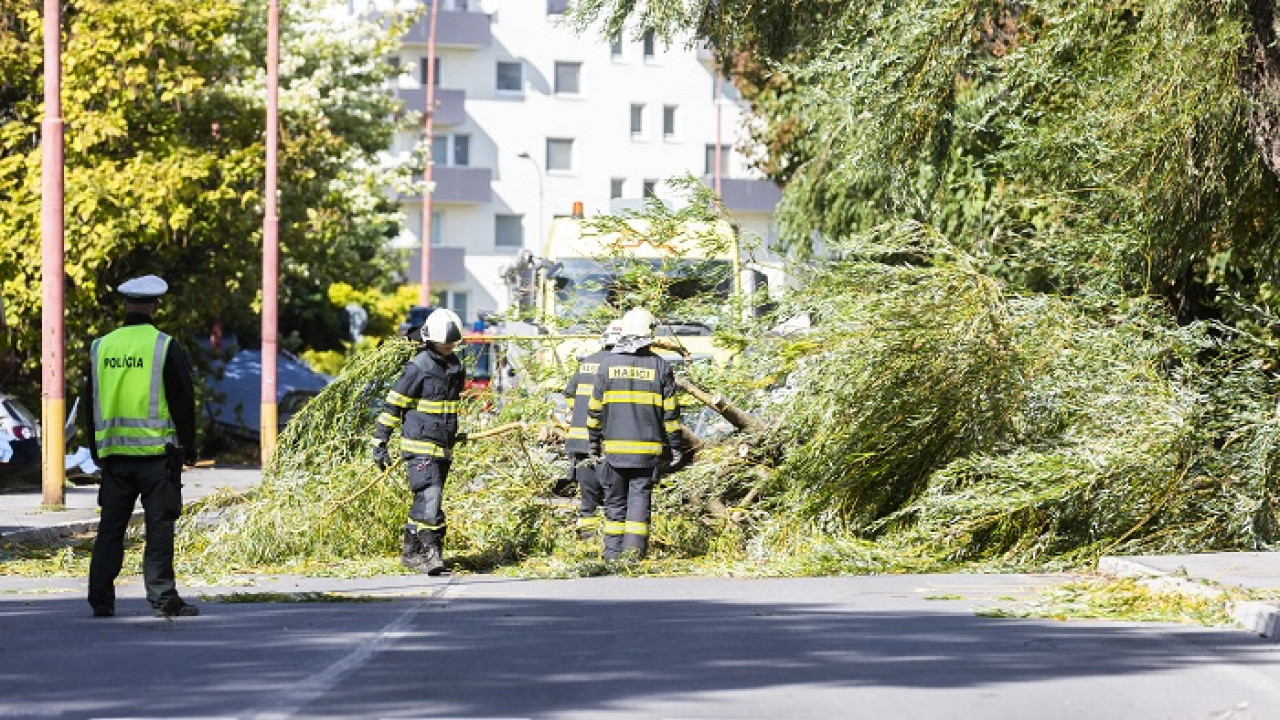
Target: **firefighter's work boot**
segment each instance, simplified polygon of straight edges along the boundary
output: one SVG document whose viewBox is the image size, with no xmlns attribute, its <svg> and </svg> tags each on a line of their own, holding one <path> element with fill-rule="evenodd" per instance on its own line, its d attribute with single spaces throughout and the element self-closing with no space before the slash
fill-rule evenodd
<svg viewBox="0 0 1280 720">
<path fill-rule="evenodd" d="M 643 559 L 647 556 L 648 537 L 629 533 L 623 536 L 621 547 L 621 556 L 628 559 L 637 560 Z"/>
<path fill-rule="evenodd" d="M 423 549 L 416 532 L 411 527 L 405 527 L 401 563 L 408 570 L 421 573 L 426 571 Z"/>
<path fill-rule="evenodd" d="M 422 567 L 419 571 L 431 576 L 437 576 L 443 573 L 446 569 L 442 555 L 442 550 L 440 544 L 436 542 L 424 546 L 422 554 L 420 555 Z"/>
<path fill-rule="evenodd" d="M 603 545 L 603 558 L 606 560 L 615 560 L 619 558 L 622 550 L 622 536 L 613 534 L 605 534 Z"/>
</svg>

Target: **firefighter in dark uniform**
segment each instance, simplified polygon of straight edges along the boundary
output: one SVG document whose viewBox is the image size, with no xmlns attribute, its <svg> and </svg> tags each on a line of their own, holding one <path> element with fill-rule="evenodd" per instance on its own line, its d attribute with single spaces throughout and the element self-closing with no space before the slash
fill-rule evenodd
<svg viewBox="0 0 1280 720">
<path fill-rule="evenodd" d="M 566 434 L 565 451 L 569 459 L 569 481 L 578 483 L 580 501 L 577 523 L 578 536 L 585 541 L 595 539 L 601 521 L 597 510 L 603 505 L 603 488 L 599 479 L 599 466 L 589 460 L 591 445 L 587 429 L 588 407 L 599 365 L 604 357 L 620 338 L 621 321 L 614 321 L 607 327 L 603 337 L 602 349 L 580 359 L 576 372 L 571 377 L 563 393 L 571 402 L 572 411 L 569 429 Z"/>
<path fill-rule="evenodd" d="M 407 569 L 435 576 L 445 571 L 441 544 L 446 533 L 446 519 L 441 507 L 442 493 L 450 466 L 454 444 L 465 440 L 465 433 L 458 433 L 458 414 L 465 378 L 464 366 L 453 351 L 462 338 L 462 321 L 449 309 L 436 309 L 429 315 L 420 332 L 423 348 L 408 362 L 386 398 L 375 427 L 373 457 L 381 470 L 391 464 L 387 444 L 394 430 L 401 430 L 401 454 L 408 467 L 408 481 L 413 497 L 403 538 L 402 563 Z"/>
<path fill-rule="evenodd" d="M 621 339 L 601 363 L 589 405 L 588 429 L 592 455 L 601 457 L 600 480 L 605 492 L 604 559 L 618 559 L 623 553 L 642 559 L 647 552 L 653 486 L 658 482 L 664 455 L 669 455 L 672 465 L 679 466 L 685 452 L 679 417 L 674 374 L 670 364 L 650 349 L 656 320 L 648 310 L 635 307 L 621 318 Z"/>
<path fill-rule="evenodd" d="M 198 607 L 185 602 L 177 592 L 173 563 L 175 523 L 182 511 L 181 480 L 182 466 L 196 461 L 194 392 L 189 361 L 179 344 L 152 324 L 161 297 L 169 290 L 166 281 L 150 274 L 124 282 L 116 290 L 125 297 L 125 325 L 92 343 L 86 393 L 89 407 L 84 425 L 91 454 L 102 470 L 98 496 L 101 513 L 89 571 L 88 600 L 96 618 L 115 615 L 115 582 L 123 563 L 125 531 L 139 496 L 145 513 L 145 543 L 143 565 L 146 595 L 157 617 L 198 616 Z"/>
</svg>

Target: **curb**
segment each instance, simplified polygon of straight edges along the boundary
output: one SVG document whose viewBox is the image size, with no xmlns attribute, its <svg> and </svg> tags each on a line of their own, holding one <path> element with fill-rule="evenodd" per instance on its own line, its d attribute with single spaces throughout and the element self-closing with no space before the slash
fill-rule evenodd
<svg viewBox="0 0 1280 720">
<path fill-rule="evenodd" d="M 0 545 L 51 545 L 79 534 L 96 533 L 99 526 L 99 520 L 95 518 L 90 520 L 73 521 L 51 526 L 18 529 L 0 534 Z M 132 515 L 129 522 L 130 527 L 142 522 L 144 516 L 141 510 L 136 510 Z"/>
<path fill-rule="evenodd" d="M 1145 578 L 1160 589 L 1204 597 L 1218 597 L 1224 594 L 1222 590 L 1187 578 L 1175 576 L 1128 559 L 1113 557 L 1103 557 L 1098 562 L 1097 571 L 1102 574 L 1116 577 Z M 1243 601 L 1229 604 L 1228 613 L 1243 629 L 1276 642 L 1280 642 L 1280 605 L 1259 601 Z"/>
</svg>

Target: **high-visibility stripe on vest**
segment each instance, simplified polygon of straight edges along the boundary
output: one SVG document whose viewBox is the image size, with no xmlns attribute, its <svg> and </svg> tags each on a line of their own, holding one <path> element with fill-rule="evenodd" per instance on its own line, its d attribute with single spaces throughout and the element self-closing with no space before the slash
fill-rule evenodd
<svg viewBox="0 0 1280 720">
<path fill-rule="evenodd" d="M 164 360 L 171 338 L 148 323 L 122 327 L 104 337 L 94 341 L 91 347 L 91 379 L 94 391 L 94 419 L 95 441 L 99 456 L 158 456 L 164 454 L 166 444 L 179 444 L 164 391 L 163 378 Z"/>
</svg>

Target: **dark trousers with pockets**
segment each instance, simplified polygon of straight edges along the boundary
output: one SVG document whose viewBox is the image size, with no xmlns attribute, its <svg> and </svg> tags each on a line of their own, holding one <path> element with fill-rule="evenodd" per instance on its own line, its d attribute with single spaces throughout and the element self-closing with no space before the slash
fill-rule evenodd
<svg viewBox="0 0 1280 720">
<path fill-rule="evenodd" d="M 442 509 L 442 499 L 443 489 L 451 463 L 450 461 L 427 457 L 409 457 L 405 459 L 408 469 L 408 479 L 413 498 L 409 513 L 410 526 L 416 531 L 420 540 L 424 545 L 431 544 L 439 545 L 446 532 L 446 516 Z"/>
<path fill-rule="evenodd" d="M 101 517 L 90 564 L 88 598 L 90 604 L 96 607 L 113 605 L 115 600 L 114 582 L 122 569 L 125 532 L 137 501 L 140 496 L 145 517 L 145 545 L 143 557 L 143 571 L 147 598 L 154 607 L 177 595 L 174 568 L 174 527 L 182 512 L 181 467 L 168 457 L 115 457 L 104 458 L 98 495 Z"/>
<path fill-rule="evenodd" d="M 606 461 L 601 462 L 600 480 L 604 488 L 604 497 L 606 523 L 604 537 L 604 558 L 609 559 L 617 558 L 623 552 L 633 552 L 639 557 L 644 557 L 647 551 L 652 497 L 652 490 L 660 477 L 659 467 L 645 468 L 615 467 Z"/>
<path fill-rule="evenodd" d="M 584 518 L 594 518 L 603 503 L 604 492 L 600 479 L 600 463 L 588 462 L 589 455 L 576 453 L 570 455 L 572 477 L 578 483 L 580 500 L 579 509 L 579 517 Z"/>
</svg>

